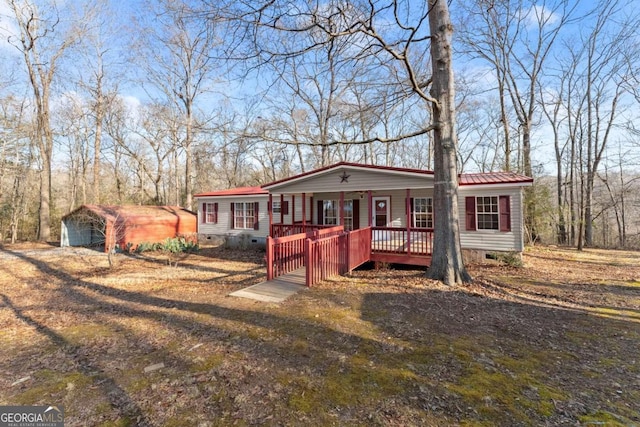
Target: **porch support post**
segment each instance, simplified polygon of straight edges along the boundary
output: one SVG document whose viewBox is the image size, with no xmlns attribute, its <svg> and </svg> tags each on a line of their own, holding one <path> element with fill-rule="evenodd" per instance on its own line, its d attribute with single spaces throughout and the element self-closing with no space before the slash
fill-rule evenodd
<svg viewBox="0 0 640 427">
<path fill-rule="evenodd" d="M 340 225 L 342 225 L 344 229 L 345 222 L 344 221 L 344 191 L 341 191 L 340 194 L 340 200 L 339 204 L 340 214 Z"/>
<path fill-rule="evenodd" d="M 283 207 L 284 203 L 284 194 L 280 194 L 280 223 L 283 224 L 284 224 L 284 211 Z"/>
<path fill-rule="evenodd" d="M 273 226 L 272 228 L 273 222 L 273 196 L 270 192 L 268 198 L 268 206 L 269 226 L 269 236 L 273 236 Z"/>
<path fill-rule="evenodd" d="M 292 225 L 295 224 L 295 194 L 294 194 L 290 197 L 292 197 L 291 206 L 291 221 Z"/>
<path fill-rule="evenodd" d="M 368 202 L 368 226 L 371 227 L 373 219 L 372 192 L 371 190 L 368 190 L 367 194 Z"/>
<path fill-rule="evenodd" d="M 303 228 L 306 228 L 306 193 L 302 193 L 302 220 Z"/>
<path fill-rule="evenodd" d="M 407 242 L 407 255 L 410 256 L 411 254 L 411 236 L 410 232 L 411 226 L 411 214 L 410 193 L 410 189 L 406 188 L 406 197 L 405 201 L 406 209 L 406 220 Z"/>
</svg>

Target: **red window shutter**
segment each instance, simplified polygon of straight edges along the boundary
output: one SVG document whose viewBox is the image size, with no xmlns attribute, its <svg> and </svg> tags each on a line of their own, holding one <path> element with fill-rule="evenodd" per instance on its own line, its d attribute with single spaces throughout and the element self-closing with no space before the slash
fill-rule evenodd
<svg viewBox="0 0 640 427">
<path fill-rule="evenodd" d="M 500 230 L 502 232 L 510 232 L 511 230 L 510 200 L 510 196 L 499 196 L 499 200 Z"/>
<path fill-rule="evenodd" d="M 355 230 L 360 228 L 360 222 L 359 224 L 360 216 L 360 200 L 358 199 L 353 199 L 352 202 L 352 211 L 353 219 L 352 217 L 353 225 L 353 229 Z"/>
<path fill-rule="evenodd" d="M 218 204 L 216 201 L 214 204 L 214 216 L 213 220 L 214 224 L 217 224 L 218 222 Z"/>
<path fill-rule="evenodd" d="M 259 230 L 259 202 L 254 202 L 254 216 L 255 214 L 254 220 L 254 224 L 253 226 L 254 230 Z"/>
<path fill-rule="evenodd" d="M 230 205 L 230 213 L 231 211 L 230 218 L 231 222 L 230 225 L 230 229 L 234 229 L 235 227 L 235 203 L 232 202 Z"/>
<path fill-rule="evenodd" d="M 323 209 L 323 202 L 322 200 L 318 200 L 317 203 L 317 216 L 318 220 L 317 223 L 318 225 L 322 225 L 324 224 Z"/>
<path fill-rule="evenodd" d="M 471 231 L 476 230 L 476 203 L 475 197 L 465 197 L 466 217 L 466 230 Z"/>
<path fill-rule="evenodd" d="M 282 204 L 281 209 L 284 215 L 288 215 L 289 213 L 289 202 L 287 201 L 283 201 Z"/>
<path fill-rule="evenodd" d="M 207 211 L 207 204 L 205 201 L 202 205 L 202 214 L 201 223 L 206 223 Z"/>
</svg>

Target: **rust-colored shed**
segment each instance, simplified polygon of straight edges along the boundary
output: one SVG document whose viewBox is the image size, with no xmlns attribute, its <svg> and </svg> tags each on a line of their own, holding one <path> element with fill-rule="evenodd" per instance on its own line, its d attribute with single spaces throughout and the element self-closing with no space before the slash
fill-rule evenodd
<svg viewBox="0 0 640 427">
<path fill-rule="evenodd" d="M 84 205 L 62 217 L 61 232 L 61 246 L 104 246 L 105 251 L 113 248 L 115 243 L 121 248 L 130 248 L 134 249 L 141 243 L 155 243 L 181 235 L 189 235 L 197 232 L 197 217 L 195 213 L 179 207 L 171 206 L 122 206 Z"/>
</svg>

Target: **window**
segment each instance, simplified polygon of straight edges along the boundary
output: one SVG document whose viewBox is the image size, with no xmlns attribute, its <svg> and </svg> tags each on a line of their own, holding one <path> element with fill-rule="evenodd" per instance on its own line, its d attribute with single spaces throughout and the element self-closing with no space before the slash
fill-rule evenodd
<svg viewBox="0 0 640 427">
<path fill-rule="evenodd" d="M 338 200 L 323 200 L 323 225 L 339 225 L 340 219 L 340 206 Z M 353 208 L 353 200 L 344 200 L 344 225 L 345 230 L 352 230 L 354 225 L 353 218 L 354 209 Z"/>
<path fill-rule="evenodd" d="M 499 221 L 498 196 L 486 196 L 484 197 L 476 197 L 477 230 L 499 230 Z"/>
<path fill-rule="evenodd" d="M 275 201 L 271 201 L 272 205 L 268 205 L 268 206 L 272 206 L 271 210 L 273 214 L 279 214 L 288 215 L 289 213 L 289 201 L 285 201 L 281 202 L 279 199 L 278 201 L 274 200 Z"/>
<path fill-rule="evenodd" d="M 433 207 L 432 198 L 413 198 L 413 227 L 420 228 L 433 228 Z"/>
<path fill-rule="evenodd" d="M 338 201 L 334 200 L 325 200 L 323 206 L 323 216 L 324 220 L 323 225 L 338 225 L 339 219 L 339 205 Z"/>
<path fill-rule="evenodd" d="M 465 197 L 465 213 L 466 230 L 470 231 L 479 230 L 494 230 L 504 232 L 511 232 L 511 199 L 509 195 L 501 195 L 497 196 Z"/>
<path fill-rule="evenodd" d="M 211 224 L 216 224 L 218 215 L 218 203 L 203 203 L 204 223 Z"/>
<path fill-rule="evenodd" d="M 254 229 L 255 219 L 255 204 L 252 202 L 237 202 L 232 204 L 233 209 L 234 213 L 233 220 L 233 225 L 235 229 Z"/>
</svg>

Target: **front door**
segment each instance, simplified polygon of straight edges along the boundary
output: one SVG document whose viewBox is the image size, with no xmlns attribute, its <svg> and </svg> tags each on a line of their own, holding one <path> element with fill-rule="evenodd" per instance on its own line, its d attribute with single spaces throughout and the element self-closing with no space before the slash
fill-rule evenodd
<svg viewBox="0 0 640 427">
<path fill-rule="evenodd" d="M 390 226 L 390 197 L 386 196 L 387 197 L 373 197 L 372 200 L 373 206 L 372 213 L 373 211 L 372 225 L 375 227 L 386 227 Z"/>
</svg>

